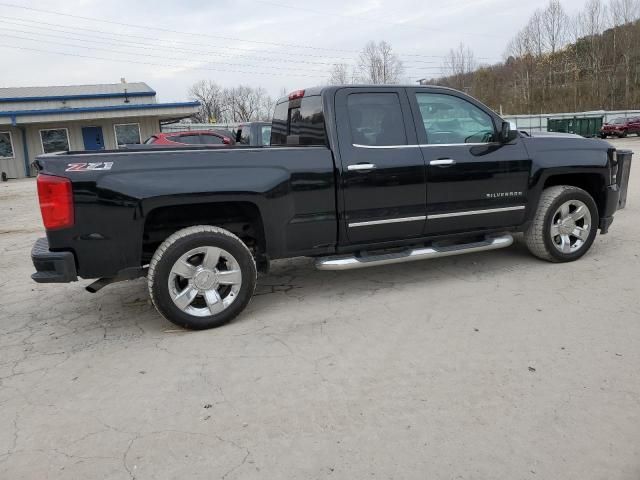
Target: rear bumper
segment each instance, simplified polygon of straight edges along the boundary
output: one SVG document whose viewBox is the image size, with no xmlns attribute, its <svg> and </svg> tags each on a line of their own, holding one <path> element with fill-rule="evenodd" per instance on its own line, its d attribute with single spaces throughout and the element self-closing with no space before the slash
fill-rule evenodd
<svg viewBox="0 0 640 480">
<path fill-rule="evenodd" d="M 49 245 L 46 238 L 41 238 L 36 241 L 31 252 L 31 256 L 36 272 L 30 276 L 35 281 L 39 283 L 64 283 L 78 281 L 73 252 L 53 252 L 49 250 Z"/>
<path fill-rule="evenodd" d="M 619 185 L 616 184 L 607 186 L 605 194 L 605 202 L 603 212 L 600 218 L 599 228 L 602 234 L 606 234 L 614 218 L 614 214 L 618 208 L 620 195 L 620 190 Z"/>
</svg>

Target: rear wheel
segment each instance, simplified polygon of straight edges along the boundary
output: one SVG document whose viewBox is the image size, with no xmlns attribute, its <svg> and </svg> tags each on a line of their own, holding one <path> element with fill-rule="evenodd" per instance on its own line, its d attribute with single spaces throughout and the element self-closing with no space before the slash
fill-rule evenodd
<svg viewBox="0 0 640 480">
<path fill-rule="evenodd" d="M 251 252 L 241 240 L 229 231 L 214 226 L 194 226 L 179 231 L 168 237 L 156 251 L 150 263 L 148 278 L 148 285 L 152 301 L 160 313 L 171 322 L 186 328 L 199 330 L 221 326 L 236 317 L 246 306 L 250 300 L 256 285 L 256 267 Z"/>
<path fill-rule="evenodd" d="M 577 187 L 563 185 L 547 188 L 542 193 L 536 214 L 525 234 L 526 243 L 531 253 L 540 258 L 553 262 L 567 262 L 576 260 L 581 257 L 589 250 L 596 236 L 599 222 L 598 210 L 594 200 L 586 191 Z"/>
</svg>

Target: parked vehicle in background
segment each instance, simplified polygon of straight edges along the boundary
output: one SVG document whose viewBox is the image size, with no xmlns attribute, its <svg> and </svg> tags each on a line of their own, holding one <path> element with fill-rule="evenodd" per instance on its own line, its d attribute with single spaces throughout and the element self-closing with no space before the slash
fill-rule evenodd
<svg viewBox="0 0 640 480">
<path fill-rule="evenodd" d="M 576 261 L 589 250 L 598 232 L 607 233 L 618 206 L 626 157 L 605 141 L 564 135 L 531 137 L 520 134 L 488 107 L 463 93 L 440 86 L 356 86 L 329 86 L 297 91 L 280 100 L 275 107 L 269 148 L 162 147 L 139 151 L 73 152 L 38 156 L 38 194 L 47 237 L 39 239 L 32 250 L 35 281 L 43 283 L 76 281 L 78 277 L 99 279 L 87 288 L 93 292 L 112 282 L 146 276 L 151 299 L 160 313 L 174 323 L 192 329 L 212 328 L 230 321 L 244 309 L 254 292 L 257 271 L 267 271 L 271 259 L 312 256 L 320 270 L 343 270 L 496 249 L 511 246 L 514 232 L 521 232 L 532 255 L 555 263 Z"/>
<path fill-rule="evenodd" d="M 146 145 L 166 146 L 189 145 L 218 145 L 222 146 L 227 145 L 232 145 L 236 143 L 231 132 L 227 132 L 210 130 L 200 130 L 198 131 L 170 132 L 171 133 L 157 133 L 148 138 L 144 143 Z"/>
<path fill-rule="evenodd" d="M 640 117 L 632 117 L 630 118 L 617 118 L 603 124 L 601 128 L 600 135 L 601 138 L 606 138 L 609 136 L 616 136 L 620 138 L 624 138 L 629 134 L 635 134 L 640 136 Z"/>
<path fill-rule="evenodd" d="M 258 146 L 265 146 L 270 145 L 271 131 L 271 122 L 250 122 L 246 123 L 241 123 L 236 131 L 236 142 L 243 145 Z"/>
</svg>

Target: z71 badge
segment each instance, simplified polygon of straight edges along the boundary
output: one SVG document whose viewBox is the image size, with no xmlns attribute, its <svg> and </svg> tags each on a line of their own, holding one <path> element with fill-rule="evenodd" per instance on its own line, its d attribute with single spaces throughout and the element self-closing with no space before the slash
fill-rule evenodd
<svg viewBox="0 0 640 480">
<path fill-rule="evenodd" d="M 94 163 L 69 163 L 65 171 L 69 172 L 71 171 L 75 172 L 82 171 L 95 171 L 110 170 L 114 162 L 98 162 Z"/>
</svg>

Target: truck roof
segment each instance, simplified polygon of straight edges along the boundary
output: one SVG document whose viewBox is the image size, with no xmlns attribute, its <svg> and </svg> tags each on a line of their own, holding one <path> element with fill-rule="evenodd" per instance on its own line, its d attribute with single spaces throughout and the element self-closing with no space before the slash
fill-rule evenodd
<svg viewBox="0 0 640 480">
<path fill-rule="evenodd" d="M 410 88 L 449 91 L 458 91 L 449 87 L 430 85 L 395 84 L 342 84 L 340 85 L 333 85 L 315 86 L 308 88 L 300 89 L 304 91 L 304 96 L 311 96 L 320 95 L 324 93 L 330 93 L 343 88 L 371 88 L 382 89 L 387 88 L 391 89 L 396 88 Z M 278 99 L 276 103 L 278 104 L 288 100 L 288 96 L 285 96 Z"/>
</svg>

